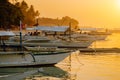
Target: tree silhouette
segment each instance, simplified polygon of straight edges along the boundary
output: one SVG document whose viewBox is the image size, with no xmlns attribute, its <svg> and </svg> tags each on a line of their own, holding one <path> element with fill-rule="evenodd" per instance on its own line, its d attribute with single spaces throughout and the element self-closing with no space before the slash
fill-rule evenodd
<svg viewBox="0 0 120 80">
<path fill-rule="evenodd" d="M 8 2 L 8 0 L 0 0 L 0 3 L 4 3 Z"/>
<path fill-rule="evenodd" d="M 34 8 L 34 6 L 32 4 L 29 8 L 28 5 L 25 1 L 20 2 L 22 3 L 17 2 L 15 5 L 19 7 L 20 7 L 21 10 L 24 16 L 24 18 L 23 23 L 29 25 L 30 26 L 35 24 L 36 22 L 36 17 L 39 16 L 40 12 L 39 14 L 39 11 L 35 11 Z"/>
<path fill-rule="evenodd" d="M 0 0 L 0 27 L 6 29 L 11 28 L 11 25 L 19 25 L 19 21 L 23 19 L 23 16 L 21 11 L 20 8 L 19 8 L 16 6 L 8 2 L 8 0 Z"/>
</svg>

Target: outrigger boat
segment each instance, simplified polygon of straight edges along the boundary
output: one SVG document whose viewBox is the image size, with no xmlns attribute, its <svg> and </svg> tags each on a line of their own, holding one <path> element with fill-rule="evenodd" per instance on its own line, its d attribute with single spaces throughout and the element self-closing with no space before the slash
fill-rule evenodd
<svg viewBox="0 0 120 80">
<path fill-rule="evenodd" d="M 0 53 L 0 67 L 23 67 L 28 66 L 43 65 L 52 65 L 57 63 L 61 61 L 67 57 L 67 56 L 71 54 L 71 51 L 70 50 L 58 51 L 60 52 L 54 51 L 42 52 L 38 51 L 40 52 L 23 51 L 22 47 L 23 48 L 22 42 L 20 42 L 20 45 L 9 45 L 5 44 L 3 40 L 2 41 L 0 47 L 1 52 Z M 10 32 L 7 32 L 8 34 L 9 35 L 5 34 L 7 35 L 1 34 L 2 33 L 3 33 L 2 31 L 1 33 L 0 31 L 0 36 L 14 36 L 12 35 L 14 34 L 10 35 Z M 20 47 L 20 49 L 17 48 Z M 5 31 L 4 34 L 5 33 L 6 33 Z"/>
<path fill-rule="evenodd" d="M 31 51 L 39 52 L 37 51 L 44 52 L 56 52 L 54 51 L 60 52 L 58 51 L 62 52 L 66 50 L 64 49 L 60 49 L 56 47 L 44 47 L 36 46 L 34 47 L 24 46 L 26 50 Z"/>
<path fill-rule="evenodd" d="M 67 56 L 71 54 L 72 53 L 68 51 L 64 52 L 66 51 L 62 52 L 40 52 L 42 53 L 38 52 L 33 53 L 27 52 L 0 52 L 0 67 L 19 67 L 28 66 L 43 65 L 53 65 L 61 61 L 67 57 Z"/>
</svg>

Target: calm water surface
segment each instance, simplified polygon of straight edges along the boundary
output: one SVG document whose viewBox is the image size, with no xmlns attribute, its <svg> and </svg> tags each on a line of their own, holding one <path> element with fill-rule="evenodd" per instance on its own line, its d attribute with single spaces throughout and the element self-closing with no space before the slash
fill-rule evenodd
<svg viewBox="0 0 120 80">
<path fill-rule="evenodd" d="M 58 64 L 54 67 L 47 67 L 29 68 L 9 68 L 8 70 L 2 69 L 1 73 L 2 71 L 0 78 L 0 80 L 120 80 L 120 54 L 118 53 L 112 53 L 102 54 L 104 53 L 89 54 L 85 55 L 81 53 L 82 54 L 72 54 L 71 57 L 66 58 L 66 59 Z M 1 77 L 3 74 L 3 72 L 5 77 L 6 75 L 7 77 L 5 78 Z M 7 72 L 5 74 L 5 71 L 9 71 Z M 9 75 L 10 73 L 10 77 Z"/>
<path fill-rule="evenodd" d="M 79 53 L 77 52 L 68 57 L 64 60 L 59 63 L 60 64 L 55 65 L 55 67 L 49 67 L 25 68 L 16 68 L 0 69 L 0 80 L 120 80 L 120 53 L 94 53 L 86 53 L 88 54 L 83 53 Z M 120 34 L 114 34 L 110 36 L 109 35 L 106 41 L 103 41 L 95 42 L 93 46 L 90 47 L 110 48 L 120 48 Z"/>
<path fill-rule="evenodd" d="M 105 41 L 101 40 L 103 41 L 97 41 L 93 43 L 90 47 L 95 48 L 120 48 L 120 33 L 113 33 L 113 34 L 108 36 Z"/>
<path fill-rule="evenodd" d="M 84 65 L 80 66 L 80 70 L 78 70 L 77 75 L 77 76 L 76 80 L 120 80 L 120 75 L 119 77 L 120 69 L 120 61 L 119 63 L 120 59 L 120 54 L 110 54 L 106 55 L 102 54 L 103 55 L 81 55 L 80 58 L 80 62 Z"/>
</svg>

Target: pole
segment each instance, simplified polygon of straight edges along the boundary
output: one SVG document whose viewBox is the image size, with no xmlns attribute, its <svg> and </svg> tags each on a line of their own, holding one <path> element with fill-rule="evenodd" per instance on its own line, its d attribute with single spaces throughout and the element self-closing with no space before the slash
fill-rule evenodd
<svg viewBox="0 0 120 80">
<path fill-rule="evenodd" d="M 69 24 L 69 38 L 71 42 L 71 21 Z"/>
<path fill-rule="evenodd" d="M 20 20 L 20 49 L 22 52 L 22 22 Z"/>
</svg>

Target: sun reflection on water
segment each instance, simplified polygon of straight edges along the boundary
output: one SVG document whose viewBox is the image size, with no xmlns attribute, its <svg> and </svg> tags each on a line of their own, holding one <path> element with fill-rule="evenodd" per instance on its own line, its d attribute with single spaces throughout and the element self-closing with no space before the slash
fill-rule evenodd
<svg viewBox="0 0 120 80">
<path fill-rule="evenodd" d="M 93 43 L 91 47 L 94 48 L 120 48 L 120 34 L 118 33 L 113 33 L 113 34 L 108 36 L 105 41 L 97 41 Z"/>
</svg>

